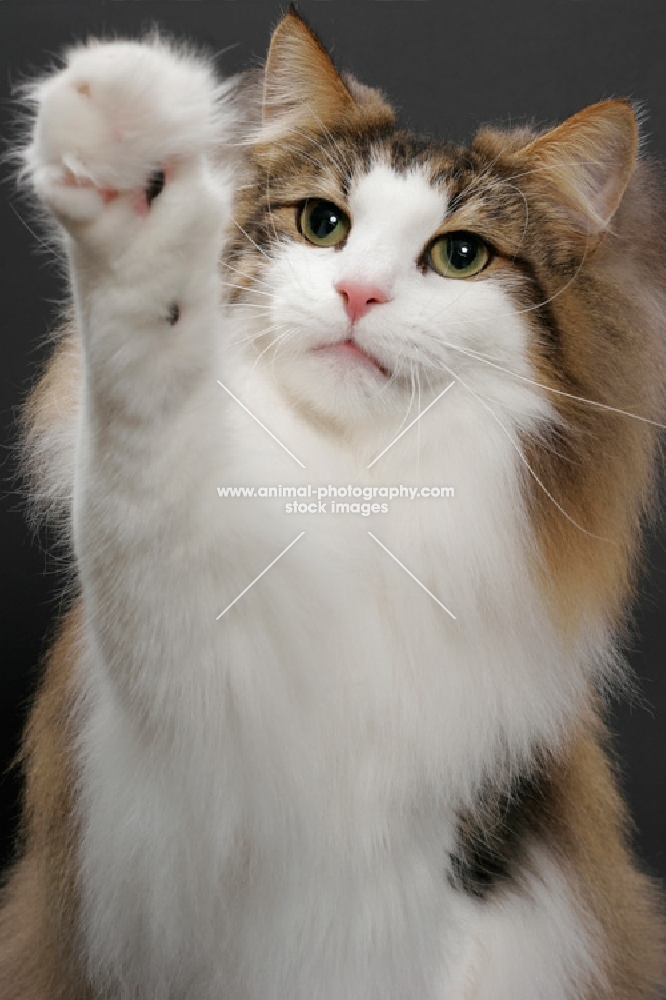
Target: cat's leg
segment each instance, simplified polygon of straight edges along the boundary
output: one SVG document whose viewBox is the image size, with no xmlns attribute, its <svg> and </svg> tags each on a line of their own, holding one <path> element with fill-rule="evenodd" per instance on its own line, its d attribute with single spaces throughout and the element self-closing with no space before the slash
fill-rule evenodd
<svg viewBox="0 0 666 1000">
<path fill-rule="evenodd" d="M 84 366 L 74 501 L 74 540 L 88 623 L 105 667 L 136 697 L 147 674 L 146 643 L 150 635 L 150 656 L 168 668 L 168 661 L 192 654 L 198 621 L 213 622 L 223 600 L 211 577 L 212 553 L 219 547 L 210 485 L 216 475 L 224 395 L 216 384 L 221 335 L 219 257 L 231 196 L 230 172 L 221 167 L 234 113 L 206 63 L 162 44 L 123 43 L 91 44 L 72 52 L 64 69 L 36 85 L 33 95 L 37 110 L 32 141 L 26 153 L 27 172 L 40 199 L 64 230 L 77 324 L 82 338 Z M 181 597 L 196 594 L 186 617 Z"/>
<path fill-rule="evenodd" d="M 70 54 L 66 67 L 35 87 L 36 119 L 25 161 L 37 195 L 62 226 L 83 360 L 74 492 L 73 542 L 82 594 L 83 625 L 78 667 L 85 692 L 77 742 L 80 888 L 86 955 L 101 977 L 121 977 L 141 996 L 154 996 L 163 983 L 166 995 L 199 973 L 192 956 L 212 924 L 204 901 L 207 845 L 201 817 L 210 806 L 213 781 L 226 790 L 224 818 L 214 825 L 214 858 L 223 866 L 225 842 L 233 840 L 234 804 L 219 763 L 206 774 L 193 748 L 204 745 L 211 760 L 220 760 L 204 733 L 223 733 L 224 683 L 217 614 L 230 600 L 220 583 L 223 568 L 243 559 L 233 547 L 234 528 L 221 520 L 214 487 L 228 443 L 224 436 L 226 397 L 217 384 L 223 327 L 218 264 L 232 190 L 223 162 L 232 113 L 205 63 L 158 44 L 110 43 L 83 47 Z M 190 878 L 180 878 L 189 798 L 201 806 L 191 825 L 201 831 L 201 864 Z M 234 597 L 253 575 L 244 563 L 229 588 Z"/>
<path fill-rule="evenodd" d="M 32 141 L 25 154 L 26 170 L 40 199 L 64 227 L 77 317 L 85 346 L 88 419 L 108 423 L 108 408 L 121 407 L 117 420 L 148 419 L 177 406 L 192 389 L 195 374 L 213 361 L 219 291 L 218 265 L 220 234 L 231 192 L 227 177 L 211 168 L 211 151 L 224 145 L 224 130 L 231 117 L 205 64 L 155 44 L 93 44 L 73 52 L 65 69 L 33 88 L 37 111 Z"/>
</svg>

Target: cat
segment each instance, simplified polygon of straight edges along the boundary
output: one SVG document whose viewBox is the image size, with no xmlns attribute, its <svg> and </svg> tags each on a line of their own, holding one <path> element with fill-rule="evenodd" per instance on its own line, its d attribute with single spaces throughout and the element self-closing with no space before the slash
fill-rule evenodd
<svg viewBox="0 0 666 1000">
<path fill-rule="evenodd" d="M 0 995 L 8 1000 L 623 1000 L 658 997 L 663 979 L 663 923 L 659 893 L 631 857 L 603 725 L 604 699 L 622 677 L 621 644 L 640 556 L 642 527 L 654 511 L 660 426 L 664 418 L 664 258 L 659 186 L 638 153 L 638 124 L 629 101 L 595 104 L 549 131 L 482 129 L 467 148 L 402 132 L 384 95 L 337 71 L 324 46 L 292 7 L 274 31 L 264 70 L 220 83 L 204 56 L 160 38 L 82 44 L 24 94 L 34 112 L 20 172 L 54 222 L 70 268 L 71 318 L 25 410 L 25 455 L 36 506 L 60 527 L 72 551 L 76 593 L 50 654 L 26 732 L 23 844 L 0 905 Z M 386 494 L 407 483 L 455 491 L 445 499 Z M 347 498 L 349 511 L 326 508 L 334 496 Z"/>
</svg>

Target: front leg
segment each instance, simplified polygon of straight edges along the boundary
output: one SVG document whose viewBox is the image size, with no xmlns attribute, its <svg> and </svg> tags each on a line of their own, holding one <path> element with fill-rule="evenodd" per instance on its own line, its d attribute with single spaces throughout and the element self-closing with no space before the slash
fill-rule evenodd
<svg viewBox="0 0 666 1000">
<path fill-rule="evenodd" d="M 37 117 L 26 161 L 37 195 L 60 223 L 66 244 L 77 324 L 82 338 L 84 364 L 74 498 L 75 551 L 95 659 L 145 714 L 155 701 L 153 661 L 168 675 L 210 628 L 224 595 L 215 589 L 211 553 L 219 548 L 210 533 L 212 492 L 207 480 L 215 480 L 223 399 L 216 382 L 221 335 L 219 257 L 230 197 L 229 182 L 212 164 L 213 147 L 223 145 L 230 114 L 206 65 L 156 44 L 92 44 L 72 52 L 65 69 L 36 86 Z M 200 656 L 212 656 L 209 639 Z"/>
<path fill-rule="evenodd" d="M 211 169 L 210 151 L 224 142 L 225 109 L 206 66 L 156 45 L 112 43 L 87 45 L 71 54 L 66 68 L 34 88 L 38 112 L 26 159 L 37 195 L 64 227 L 76 310 L 86 355 L 90 418 L 108 423 L 107 407 L 120 408 L 124 417 L 160 410 L 168 400 L 171 408 L 179 395 L 179 378 L 184 392 L 190 389 L 194 370 L 211 365 L 219 291 L 218 264 L 222 228 L 229 200 L 228 181 Z"/>
</svg>

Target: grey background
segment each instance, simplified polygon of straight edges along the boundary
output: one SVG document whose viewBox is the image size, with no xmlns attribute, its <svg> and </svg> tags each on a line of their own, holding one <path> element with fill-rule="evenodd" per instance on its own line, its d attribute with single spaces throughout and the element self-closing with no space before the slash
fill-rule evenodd
<svg viewBox="0 0 666 1000">
<path fill-rule="evenodd" d="M 645 107 L 645 151 L 666 161 L 666 81 L 663 69 L 666 46 L 666 5 L 663 1 L 624 3 L 563 0 L 548 3 L 508 2 L 442 3 L 431 0 L 313 0 L 298 5 L 332 51 L 337 64 L 385 90 L 399 108 L 403 123 L 420 131 L 464 140 L 483 121 L 556 121 L 603 97 L 629 95 Z M 18 736 L 37 674 L 37 665 L 56 616 L 61 588 L 57 560 L 45 554 L 46 538 L 31 541 L 12 482 L 15 412 L 44 356 L 44 337 L 55 319 L 65 286 L 55 260 L 39 243 L 29 211 L 14 189 L 5 167 L 0 195 L 0 279 L 2 312 L 0 352 L 1 483 L 0 528 L 0 761 L 8 763 L 16 751 Z M 270 31 L 287 5 L 275 2 L 134 2 L 33 4 L 7 1 L 0 5 L 0 133 L 7 139 L 17 114 L 9 98 L 11 86 L 47 65 L 63 46 L 90 35 L 135 35 L 155 22 L 218 53 L 221 72 L 235 72 L 264 55 Z M 627 793 L 637 823 L 636 844 L 648 870 L 666 877 L 666 673 L 664 669 L 666 588 L 666 534 L 651 539 L 650 555 L 628 657 L 639 679 L 639 697 L 616 708 L 612 720 Z M 0 773 L 0 867 L 8 857 L 15 829 L 18 785 L 15 770 Z"/>
</svg>

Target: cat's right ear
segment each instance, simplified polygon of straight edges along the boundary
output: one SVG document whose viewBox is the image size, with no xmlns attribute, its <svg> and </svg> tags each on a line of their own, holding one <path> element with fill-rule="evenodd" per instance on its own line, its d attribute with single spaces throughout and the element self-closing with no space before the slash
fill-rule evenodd
<svg viewBox="0 0 666 1000">
<path fill-rule="evenodd" d="M 358 107 L 347 86 L 336 70 L 326 49 L 292 5 L 273 33 L 265 67 L 261 137 L 262 141 L 270 141 L 292 131 L 328 128 L 352 118 Z"/>
<path fill-rule="evenodd" d="M 536 138 L 520 151 L 519 158 L 536 184 L 541 184 L 543 194 L 553 193 L 565 217 L 585 235 L 598 234 L 608 226 L 619 205 L 636 164 L 638 149 L 638 132 L 636 118 L 631 104 L 628 100 L 616 99 L 598 103 L 576 114 L 554 129 Z"/>
</svg>

